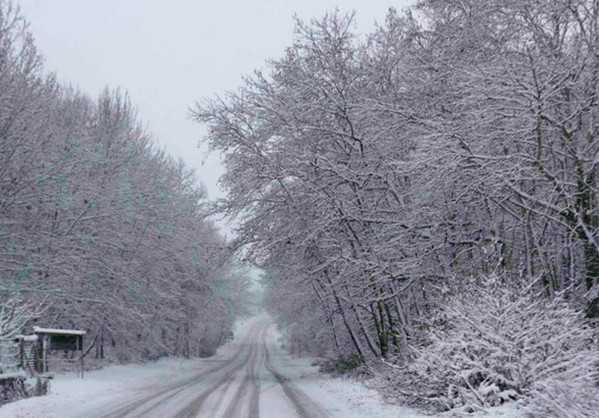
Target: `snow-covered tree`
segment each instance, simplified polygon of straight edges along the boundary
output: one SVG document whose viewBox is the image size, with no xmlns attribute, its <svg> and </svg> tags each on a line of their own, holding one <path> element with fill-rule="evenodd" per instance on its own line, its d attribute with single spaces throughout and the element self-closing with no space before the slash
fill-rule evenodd
<svg viewBox="0 0 599 418">
<path fill-rule="evenodd" d="M 24 303 L 18 294 L 8 292 L 0 290 L 0 294 L 2 298 L 0 302 L 0 374 L 14 372 L 16 371 L 19 365 L 17 343 L 15 343 L 15 337 L 21 333 L 27 321 L 36 314 L 38 310 L 31 306 Z"/>
<path fill-rule="evenodd" d="M 543 385 L 559 394 L 593 380 L 576 365 L 590 366 L 596 353 L 584 344 L 593 336 L 576 309 L 591 319 L 597 317 L 599 241 L 597 166 L 597 19 L 599 4 L 593 0 L 527 2 L 491 0 L 422 0 L 404 14 L 391 10 L 385 22 L 364 39 L 355 35 L 351 16 L 336 12 L 309 23 L 297 21 L 295 39 L 282 58 L 270 61 L 268 70 L 248 78 L 237 92 L 200 104 L 193 116 L 210 127 L 206 142 L 225 154 L 227 196 L 220 208 L 241 220 L 238 246 L 246 246 L 248 258 L 267 271 L 270 306 L 297 337 L 328 345 L 335 355 L 355 353 L 362 359 L 383 358 L 405 362 L 414 361 L 410 347 L 421 347 L 422 324 L 428 324 L 429 349 L 423 348 L 411 370 L 425 382 L 438 405 L 482 408 L 505 401 L 541 395 Z M 481 309 L 488 320 L 483 331 L 469 330 L 468 339 L 451 327 Z M 474 286 L 469 278 L 498 276 L 513 289 L 497 285 Z M 486 369 L 475 369 L 468 361 L 483 362 L 481 351 L 490 358 Z M 557 386 L 545 379 L 563 379 L 566 386 Z M 554 349 L 546 349 L 541 340 L 554 341 Z M 310 320 L 301 318 L 306 306 L 311 311 Z M 317 324 L 326 329 L 326 338 L 316 331 Z M 563 360 L 564 371 L 550 369 Z M 513 339 L 529 339 L 522 348 Z M 546 327 L 537 332 L 526 323 Z M 300 299 L 300 303 L 284 303 L 291 297 Z M 569 336 L 571 346 L 558 337 Z M 494 341 L 495 330 L 503 336 Z"/>
<path fill-rule="evenodd" d="M 212 351 L 219 342 L 218 336 L 230 326 L 239 306 L 237 298 L 225 299 L 212 290 L 220 286 L 242 292 L 232 252 L 211 223 L 206 220 L 206 196 L 193 172 L 155 146 L 149 133 L 143 127 L 129 98 L 118 90 L 106 89 L 95 99 L 61 84 L 54 75 L 47 75 L 24 20 L 10 1 L 0 0 L 0 212 L 0 291 L 17 292 L 25 303 L 36 307 L 44 299 L 47 306 L 45 314 L 26 323 L 25 333 L 36 320 L 38 325 L 86 329 L 89 336 L 85 349 L 86 356 L 119 360 L 154 357 L 167 354 L 188 355 Z"/>
</svg>

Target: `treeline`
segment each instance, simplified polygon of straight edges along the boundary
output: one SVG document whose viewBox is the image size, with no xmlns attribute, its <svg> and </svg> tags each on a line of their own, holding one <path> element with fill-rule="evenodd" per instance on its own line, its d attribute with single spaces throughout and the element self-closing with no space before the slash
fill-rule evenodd
<svg viewBox="0 0 599 418">
<path fill-rule="evenodd" d="M 356 35 L 351 16 L 335 13 L 309 23 L 297 21 L 295 39 L 282 58 L 269 62 L 268 73 L 256 72 L 235 92 L 197 106 L 196 119 L 209 125 L 209 145 L 225 153 L 227 196 L 221 206 L 242 218 L 239 245 L 248 245 L 250 257 L 265 270 L 271 308 L 280 315 L 295 342 L 333 352 L 336 357 L 383 358 L 403 365 L 404 375 L 393 383 L 399 387 L 416 375 L 425 380 L 396 392 L 416 396 L 432 408 L 481 408 L 526 396 L 545 379 L 558 379 L 555 374 L 568 368 L 561 360 L 584 354 L 586 372 L 561 377 L 569 384 L 584 375 L 577 383 L 589 389 L 596 373 L 589 350 L 593 334 L 577 311 L 593 321 L 599 316 L 599 213 L 597 209 L 599 146 L 597 87 L 599 80 L 599 2 L 591 0 L 504 1 L 494 0 L 422 0 L 402 14 L 391 9 L 385 22 L 365 37 Z M 509 328 L 510 302 L 521 308 L 517 314 L 564 339 L 573 328 L 585 338 L 550 342 L 531 329 L 518 337 Z M 502 367 L 493 333 L 504 336 L 515 358 L 535 358 L 528 366 Z M 446 359 L 443 366 L 425 367 L 425 357 Z M 493 306 L 484 295 L 502 294 Z M 460 340 L 445 351 L 443 343 Z M 419 364 L 421 373 L 409 368 Z"/>
<path fill-rule="evenodd" d="M 12 324 L 13 331 L 28 332 L 33 325 L 87 330 L 86 356 L 122 361 L 153 358 L 163 355 L 206 355 L 213 352 L 238 312 L 238 297 L 244 286 L 240 270 L 235 267 L 232 253 L 214 225 L 206 220 L 206 197 L 193 172 L 154 145 L 150 134 L 145 131 L 126 95 L 118 91 L 104 90 L 96 100 L 62 84 L 44 71 L 43 61 L 17 8 L 10 1 L 0 1 L 0 302 L 3 306 L 2 331 L 10 328 L 12 306 L 28 306 L 33 310 L 19 319 L 25 327 L 19 330 Z"/>
</svg>

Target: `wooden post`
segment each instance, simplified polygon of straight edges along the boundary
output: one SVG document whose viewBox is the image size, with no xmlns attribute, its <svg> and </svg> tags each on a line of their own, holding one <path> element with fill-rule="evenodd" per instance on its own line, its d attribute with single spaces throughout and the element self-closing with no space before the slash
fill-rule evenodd
<svg viewBox="0 0 599 418">
<path fill-rule="evenodd" d="M 42 373 L 44 373 L 48 372 L 47 357 L 47 349 L 48 343 L 47 339 L 50 338 L 47 336 L 43 336 L 42 341 Z"/>
<path fill-rule="evenodd" d="M 82 335 L 77 337 L 77 344 L 79 345 L 78 349 L 80 350 L 80 365 L 81 375 L 81 379 L 84 379 L 84 366 L 83 347 L 83 337 Z"/>
<path fill-rule="evenodd" d="M 24 338 L 20 338 L 19 343 L 19 356 L 20 368 L 23 370 L 25 370 L 25 355 Z"/>
<path fill-rule="evenodd" d="M 41 345 L 41 340 L 38 339 L 35 343 L 33 347 L 33 351 L 34 369 L 35 373 L 41 373 L 41 348 L 40 343 Z"/>
</svg>

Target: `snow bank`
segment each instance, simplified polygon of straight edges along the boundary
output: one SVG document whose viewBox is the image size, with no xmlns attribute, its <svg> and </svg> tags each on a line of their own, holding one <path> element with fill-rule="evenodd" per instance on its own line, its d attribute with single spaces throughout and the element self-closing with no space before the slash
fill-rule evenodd
<svg viewBox="0 0 599 418">
<path fill-rule="evenodd" d="M 376 418 L 399 417 L 406 418 L 419 418 L 427 416 L 412 409 L 386 403 L 377 391 L 367 388 L 360 382 L 349 379 L 324 376 L 318 372 L 318 366 L 312 366 L 314 359 L 306 358 L 292 359 L 281 347 L 282 337 L 273 325 L 268 337 L 272 340 L 267 344 L 275 349 L 271 353 L 273 364 L 282 374 L 293 381 L 295 385 L 303 391 L 312 399 L 324 406 L 332 417 L 355 418 L 371 417 Z"/>
<path fill-rule="evenodd" d="M 220 347 L 215 356 L 205 359 L 164 358 L 151 363 L 108 366 L 102 369 L 86 372 L 85 379 L 79 379 L 75 373 L 57 374 L 51 382 L 51 391 L 49 395 L 21 400 L 0 407 L 0 418 L 72 418 L 84 416 L 97 405 L 98 407 L 113 403 L 117 403 L 145 393 L 186 379 L 199 372 L 204 368 L 212 366 L 218 359 L 228 355 L 232 348 L 231 343 Z M 242 325 L 237 327 L 239 333 L 246 332 Z"/>
<path fill-rule="evenodd" d="M 283 338 L 274 326 L 268 337 L 272 339 L 270 347 L 276 347 L 271 354 L 276 368 L 289 378 L 311 398 L 325 406 L 332 417 L 355 418 L 387 418 L 391 417 L 412 418 L 422 418 L 431 416 L 411 408 L 387 403 L 377 391 L 366 387 L 363 383 L 349 378 L 324 376 L 318 372 L 318 367 L 313 365 L 316 359 L 304 358 L 291 359 L 281 347 Z M 516 403 L 512 403 L 471 414 L 462 415 L 474 418 L 515 418 L 524 416 Z M 454 412 L 449 412 L 435 416 L 447 418 L 459 416 Z"/>
<path fill-rule="evenodd" d="M 104 405 L 108 402 L 119 401 L 148 389 L 159 387 L 188 376 L 202 366 L 199 360 L 163 359 L 155 363 L 149 363 L 141 365 L 109 366 L 103 369 L 86 373 L 86 377 L 82 380 L 72 373 L 57 375 L 51 383 L 51 393 L 46 396 L 30 398 L 5 405 L 0 408 L 0 418 L 51 417 L 81 417 L 96 404 Z"/>
<path fill-rule="evenodd" d="M 220 348 L 213 358 L 187 360 L 175 358 L 162 359 L 154 363 L 111 366 L 87 373 L 83 381 L 73 373 L 58 375 L 52 382 L 51 395 L 23 400 L 0 407 L 0 418 L 27 418 L 32 417 L 55 418 L 83 417 L 91 410 L 100 410 L 110 404 L 115 404 L 143 395 L 186 379 L 232 354 L 243 341 L 255 322 L 265 317 L 261 316 L 241 321 L 235 328 L 235 338 L 233 342 Z M 269 329 L 266 338 L 270 357 L 274 367 L 312 400 L 323 406 L 331 417 L 354 418 L 385 418 L 389 417 L 420 418 L 428 416 L 412 409 L 395 405 L 386 404 L 381 395 L 373 389 L 366 388 L 363 384 L 354 380 L 324 376 L 319 373 L 316 366 L 312 366 L 313 360 L 305 358 L 293 359 L 280 347 L 280 336 L 273 324 Z M 293 416 L 294 412 L 279 384 L 265 375 L 262 388 L 261 410 L 268 411 L 264 416 L 280 417 Z M 503 407 L 472 415 L 477 418 L 500 418 L 518 417 L 518 410 Z M 445 413 L 444 418 L 453 416 Z"/>
</svg>

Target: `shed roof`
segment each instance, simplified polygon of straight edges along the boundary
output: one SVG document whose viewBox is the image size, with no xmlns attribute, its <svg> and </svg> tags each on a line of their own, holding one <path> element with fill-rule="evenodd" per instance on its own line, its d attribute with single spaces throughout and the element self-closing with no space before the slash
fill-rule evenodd
<svg viewBox="0 0 599 418">
<path fill-rule="evenodd" d="M 87 334 L 87 332 L 82 330 L 55 329 L 51 328 L 45 328 L 34 326 L 34 333 L 40 335 L 38 334 L 51 335 L 77 335 L 82 336 Z"/>
<path fill-rule="evenodd" d="M 39 340 L 37 335 L 16 335 L 14 338 L 15 341 L 22 341 L 31 342 Z"/>
</svg>

